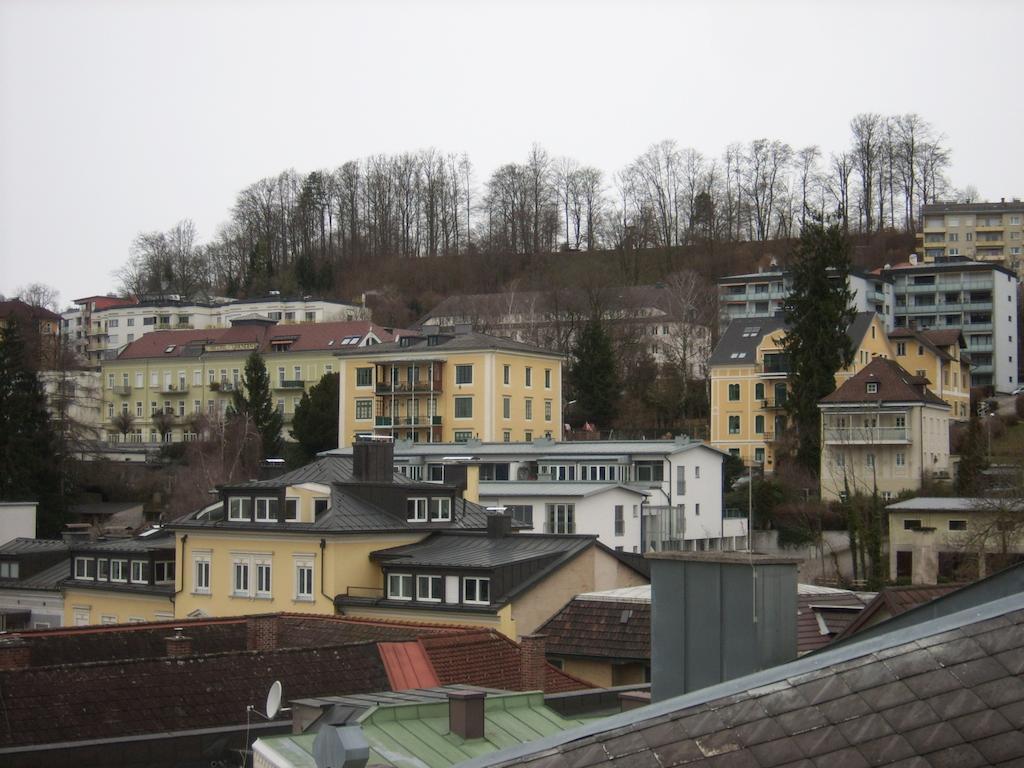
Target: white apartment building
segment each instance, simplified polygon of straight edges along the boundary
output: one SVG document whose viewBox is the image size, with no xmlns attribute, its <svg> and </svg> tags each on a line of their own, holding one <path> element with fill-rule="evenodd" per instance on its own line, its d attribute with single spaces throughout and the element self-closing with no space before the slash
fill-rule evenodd
<svg viewBox="0 0 1024 768">
<path fill-rule="evenodd" d="M 138 301 L 100 297 L 75 300 L 79 307 L 62 314 L 62 329 L 80 354 L 91 363 L 116 357 L 120 350 L 143 335 L 156 330 L 180 330 L 230 327 L 233 320 L 255 314 L 274 320 L 280 325 L 369 319 L 369 312 L 364 307 L 309 297 L 287 298 L 274 292 L 266 297 L 240 300 L 220 299 L 209 302 L 192 301 L 175 298 Z"/>
<path fill-rule="evenodd" d="M 780 268 L 753 273 L 723 277 L 718 280 L 720 333 L 724 332 L 732 320 L 760 317 L 773 317 L 783 311 L 783 303 L 792 291 L 792 280 L 790 274 Z M 852 304 L 856 312 L 876 312 L 883 320 L 887 330 L 893 329 L 893 287 L 891 281 L 883 276 L 851 270 L 848 279 L 848 288 L 853 294 Z"/>
<path fill-rule="evenodd" d="M 722 501 L 722 465 L 726 454 L 700 441 L 679 437 L 669 440 L 633 441 L 580 441 L 558 442 L 545 438 L 526 443 L 415 443 L 397 440 L 394 451 L 396 470 L 414 479 L 441 482 L 451 464 L 470 464 L 478 468 L 480 504 L 510 508 L 516 517 L 533 522 L 533 533 L 555 532 L 571 523 L 575 533 L 595 534 L 607 546 L 628 552 L 670 549 L 696 551 L 741 549 L 746 547 L 746 517 L 727 518 Z M 338 453 L 349 455 L 351 448 L 339 448 Z"/>
<path fill-rule="evenodd" d="M 894 294 L 894 327 L 927 330 L 961 329 L 966 343 L 966 352 L 971 356 L 971 386 L 993 386 L 996 392 L 1008 393 L 1019 387 L 1018 366 L 1018 279 L 1015 272 L 999 263 L 973 261 L 962 258 L 941 258 L 936 262 L 922 263 L 913 255 L 909 262 L 887 266 L 881 270 L 881 275 L 892 282 Z"/>
</svg>

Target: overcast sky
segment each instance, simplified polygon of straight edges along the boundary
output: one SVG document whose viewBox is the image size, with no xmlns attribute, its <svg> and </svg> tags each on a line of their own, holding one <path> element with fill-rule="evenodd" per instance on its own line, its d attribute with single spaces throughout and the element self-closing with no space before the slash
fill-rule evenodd
<svg viewBox="0 0 1024 768">
<path fill-rule="evenodd" d="M 1024 195 L 1024 136 L 1020 82 L 1024 2 L 869 2 L 865 0 L 794 2 L 484 2 L 193 2 L 0 0 L 0 294 L 37 280 L 58 288 L 62 302 L 115 289 L 112 272 L 127 259 L 132 237 L 191 216 L 205 242 L 225 220 L 237 191 L 258 178 L 292 168 L 304 173 L 370 154 L 427 148 L 470 153 L 480 183 L 498 163 L 523 160 L 532 142 L 613 173 L 655 141 L 667 138 L 717 157 L 729 142 L 768 137 L 831 151 L 847 146 L 849 119 L 858 112 L 918 112 L 944 133 L 954 156 L 950 175 L 955 186 L 975 185 L 984 200 Z"/>
</svg>

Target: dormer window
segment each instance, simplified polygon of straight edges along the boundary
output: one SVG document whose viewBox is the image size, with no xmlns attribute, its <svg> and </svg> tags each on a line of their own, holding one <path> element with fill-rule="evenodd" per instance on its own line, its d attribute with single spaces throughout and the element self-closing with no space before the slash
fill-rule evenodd
<svg viewBox="0 0 1024 768">
<path fill-rule="evenodd" d="M 448 497 L 434 497 L 430 499 L 430 517 L 431 521 L 451 521 L 451 499 Z"/>
<path fill-rule="evenodd" d="M 299 521 L 299 512 L 298 508 L 299 500 L 296 498 L 288 498 L 285 502 L 285 521 Z"/>
<path fill-rule="evenodd" d="M 866 385 L 866 394 L 878 394 L 878 382 L 868 382 Z"/>
<path fill-rule="evenodd" d="M 407 502 L 407 520 L 411 522 L 422 522 L 427 521 L 428 503 L 428 498 L 409 498 Z"/>
<path fill-rule="evenodd" d="M 0 578 L 8 578 L 15 579 L 19 578 L 19 563 L 16 561 L 2 561 L 0 564 Z"/>
<path fill-rule="evenodd" d="M 251 510 L 252 500 L 247 497 L 230 497 L 228 500 L 228 519 L 231 521 L 249 521 L 251 518 Z"/>
<path fill-rule="evenodd" d="M 278 506 L 278 498 L 268 497 L 266 498 L 256 498 L 256 511 L 255 520 L 258 522 L 272 522 L 277 520 Z"/>
</svg>

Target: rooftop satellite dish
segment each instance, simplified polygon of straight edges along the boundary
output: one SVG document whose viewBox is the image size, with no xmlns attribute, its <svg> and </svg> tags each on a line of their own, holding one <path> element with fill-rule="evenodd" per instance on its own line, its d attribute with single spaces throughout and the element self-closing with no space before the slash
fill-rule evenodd
<svg viewBox="0 0 1024 768">
<path fill-rule="evenodd" d="M 267 696 L 265 713 L 268 719 L 274 719 L 281 710 L 282 688 L 280 681 L 275 681 L 270 688 Z"/>
</svg>

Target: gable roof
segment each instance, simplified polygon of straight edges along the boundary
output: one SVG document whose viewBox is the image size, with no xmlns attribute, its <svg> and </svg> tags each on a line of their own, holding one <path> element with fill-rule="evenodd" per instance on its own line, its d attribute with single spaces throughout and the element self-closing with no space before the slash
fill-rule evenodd
<svg viewBox="0 0 1024 768">
<path fill-rule="evenodd" d="M 1024 760 L 1024 680 L 1024 594 L 1014 594 L 964 611 L 865 640 L 831 648 L 770 669 L 636 709 L 550 737 L 465 763 L 462 768 L 509 765 L 560 768 L 597 764 L 666 766 L 684 763 L 702 768 L 714 766 L 843 765 L 992 765 Z"/>
<path fill-rule="evenodd" d="M 619 661 L 628 660 L 643 662 L 649 661 L 651 653 L 650 632 L 650 602 L 593 598 L 581 595 L 576 597 L 536 631 L 547 636 L 546 651 L 548 655 L 578 657 Z"/>
<path fill-rule="evenodd" d="M 59 323 L 61 319 L 60 315 L 48 309 L 28 304 L 20 299 L 16 298 L 0 302 L 0 320 L 15 317 L 22 321 L 28 320 L 37 321 L 49 321 Z"/>
<path fill-rule="evenodd" d="M 922 585 L 885 587 L 869 602 L 862 612 L 837 635 L 836 639 L 840 640 L 852 637 L 864 629 L 906 612 L 959 589 L 961 584 L 944 584 L 942 585 Z"/>
<path fill-rule="evenodd" d="M 927 388 L 927 380 L 911 374 L 896 362 L 888 358 L 876 357 L 860 371 L 846 381 L 831 393 L 818 402 L 824 404 L 906 402 L 913 402 L 942 407 L 948 410 L 950 406 Z M 873 393 L 866 391 L 869 383 L 877 384 L 877 391 Z"/>
</svg>

